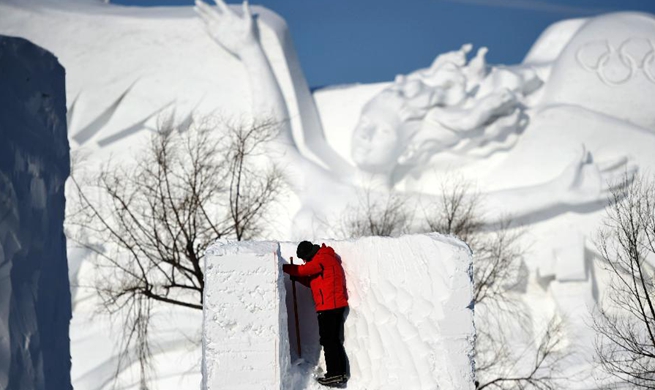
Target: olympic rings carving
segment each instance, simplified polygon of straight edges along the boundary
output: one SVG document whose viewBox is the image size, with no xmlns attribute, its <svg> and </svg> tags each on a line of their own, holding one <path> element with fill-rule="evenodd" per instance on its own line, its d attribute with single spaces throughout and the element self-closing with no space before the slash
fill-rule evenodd
<svg viewBox="0 0 655 390">
<path fill-rule="evenodd" d="M 583 69 L 589 72 L 595 72 L 603 83 L 610 86 L 619 86 L 628 82 L 641 71 L 650 82 L 655 83 L 655 45 L 651 40 L 644 38 L 631 38 L 624 41 L 617 49 L 607 40 L 589 42 L 581 46 L 576 53 L 576 60 Z"/>
</svg>

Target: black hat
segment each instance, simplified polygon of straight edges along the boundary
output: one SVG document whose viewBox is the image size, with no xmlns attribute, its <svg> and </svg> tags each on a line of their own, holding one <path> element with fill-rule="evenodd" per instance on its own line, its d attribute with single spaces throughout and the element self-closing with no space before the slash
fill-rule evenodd
<svg viewBox="0 0 655 390">
<path fill-rule="evenodd" d="M 314 245 L 309 241 L 303 241 L 298 244 L 297 251 L 296 250 L 297 257 L 305 260 L 309 258 L 310 258 L 313 253 L 314 249 Z"/>
</svg>

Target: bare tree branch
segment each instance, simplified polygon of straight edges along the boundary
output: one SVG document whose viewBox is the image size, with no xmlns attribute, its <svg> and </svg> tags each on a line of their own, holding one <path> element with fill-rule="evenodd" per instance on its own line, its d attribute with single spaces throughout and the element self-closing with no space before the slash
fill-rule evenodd
<svg viewBox="0 0 655 390">
<path fill-rule="evenodd" d="M 201 310 L 204 286 L 203 264 L 205 248 L 219 238 L 243 239 L 258 236 L 265 231 L 264 218 L 284 187 L 283 175 L 276 168 L 262 169 L 256 163 L 265 144 L 277 135 L 277 125 L 271 121 L 248 123 L 241 121 L 223 122 L 217 125 L 213 119 L 197 120 L 187 131 L 178 131 L 170 121 L 161 121 L 157 132 L 132 163 L 115 164 L 109 163 L 100 168 L 99 174 L 83 178 L 76 170 L 72 178 L 76 208 L 71 208 L 68 218 L 69 231 L 76 231 L 70 237 L 97 255 L 97 263 L 101 270 L 96 286 L 104 310 L 111 314 L 122 314 L 125 336 L 120 343 L 121 357 L 117 371 L 137 358 L 141 371 L 142 388 L 146 388 L 151 350 L 148 332 L 153 304 L 157 303 Z"/>
<path fill-rule="evenodd" d="M 558 349 L 563 336 L 561 323 L 555 318 L 551 319 L 541 338 L 528 337 L 532 334 L 531 323 L 526 315 L 527 311 L 516 292 L 527 279 L 527 269 L 523 263 L 524 251 L 520 243 L 524 231 L 513 227 L 511 221 L 507 219 L 495 225 L 486 225 L 481 211 L 485 197 L 473 190 L 472 185 L 461 178 L 451 177 L 442 182 L 440 201 L 425 207 L 424 212 L 427 230 L 456 236 L 466 242 L 473 252 L 473 268 L 476 327 L 477 331 L 475 358 L 479 389 L 521 389 L 525 388 L 548 389 L 557 389 L 561 384 L 559 363 L 564 356 Z M 521 349 L 521 353 L 517 354 L 517 339 L 530 339 Z M 534 358 L 527 364 L 525 353 L 534 352 Z"/>
<path fill-rule="evenodd" d="M 359 198 L 359 202 L 348 207 L 341 217 L 341 222 L 340 231 L 336 233 L 345 237 L 382 236 L 397 236 L 401 234 L 409 232 L 412 219 L 411 213 L 406 209 L 406 201 L 401 194 L 386 192 L 376 192 L 369 189 L 363 189 L 360 194 Z"/>
<path fill-rule="evenodd" d="M 635 388 L 655 388 L 655 311 L 653 303 L 655 299 L 655 291 L 652 262 L 655 258 L 655 186 L 652 181 L 642 176 L 632 180 L 627 177 L 612 192 L 606 219 L 597 239 L 597 246 L 604 262 L 605 268 L 611 276 L 602 306 L 594 312 L 592 328 L 597 332 L 596 347 L 596 359 L 600 366 L 606 373 Z"/>
</svg>

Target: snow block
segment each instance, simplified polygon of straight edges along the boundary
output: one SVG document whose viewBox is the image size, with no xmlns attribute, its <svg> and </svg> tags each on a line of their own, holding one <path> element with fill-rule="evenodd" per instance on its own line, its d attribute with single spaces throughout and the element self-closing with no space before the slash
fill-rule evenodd
<svg viewBox="0 0 655 390">
<path fill-rule="evenodd" d="M 473 345 L 475 334 L 473 319 L 473 291 L 471 253 L 468 247 L 456 239 L 435 234 L 402 236 L 398 238 L 371 237 L 345 241 L 324 241 L 340 256 L 346 275 L 350 306 L 345 325 L 345 345 L 351 374 L 348 389 L 428 389 L 455 390 L 474 389 Z M 321 388 L 311 377 L 320 373 L 322 365 L 316 317 L 309 289 L 298 284 L 297 297 L 303 360 L 298 359 L 294 321 L 287 320 L 294 317 L 289 278 L 279 268 L 295 254 L 297 242 L 269 243 L 249 243 L 217 244 L 208 250 L 205 277 L 203 368 L 205 390 L 249 388 L 296 390 Z"/>
<path fill-rule="evenodd" d="M 279 244 L 270 242 L 240 242 L 211 247 L 206 255 L 203 315 L 203 389 L 260 389 L 265 390 L 287 388 L 282 385 L 281 370 L 288 367 L 289 356 L 288 352 L 289 344 L 281 330 L 286 329 L 286 309 L 284 305 L 285 293 L 279 257 Z"/>
<path fill-rule="evenodd" d="M 64 185 L 69 173 L 69 146 L 67 138 L 64 70 L 53 55 L 24 39 L 0 36 L 0 389 L 72 389 L 70 375 L 69 323 L 71 318 L 71 306 L 66 253 L 66 241 L 63 230 L 65 207 Z"/>
</svg>

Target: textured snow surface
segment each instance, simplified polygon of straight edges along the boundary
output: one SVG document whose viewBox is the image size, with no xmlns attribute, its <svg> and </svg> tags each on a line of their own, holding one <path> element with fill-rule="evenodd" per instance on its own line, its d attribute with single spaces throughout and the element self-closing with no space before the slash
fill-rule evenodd
<svg viewBox="0 0 655 390">
<path fill-rule="evenodd" d="M 275 243 L 239 243 L 227 244 L 212 250 L 206 262 L 205 271 L 205 286 L 203 312 L 203 387 L 210 389 L 260 389 L 265 390 L 287 388 L 282 386 L 281 368 L 289 369 L 288 339 L 282 330 L 286 328 L 286 309 L 284 303 L 285 291 L 277 254 L 279 246 Z M 283 354 L 280 346 L 287 352 Z"/>
<path fill-rule="evenodd" d="M 66 253 L 66 240 L 63 233 L 65 203 L 64 184 L 69 174 L 69 148 L 67 139 L 64 70 L 53 55 L 24 39 L 0 36 L 0 389 L 71 390 L 70 372 L 69 323 L 71 316 L 71 306 Z"/>
<path fill-rule="evenodd" d="M 471 255 L 467 246 L 452 238 L 431 234 L 390 238 L 372 237 L 349 241 L 324 241 L 340 255 L 346 273 L 350 307 L 345 326 L 345 346 L 349 359 L 351 378 L 348 389 L 474 389 L 474 377 L 472 356 L 475 331 L 473 321 L 471 265 Z M 318 336 L 316 317 L 309 289 L 297 284 L 302 354 L 302 360 L 297 355 L 290 280 L 281 272 L 281 265 L 294 256 L 297 243 L 263 243 L 219 243 L 209 249 L 205 272 L 206 282 L 203 328 L 203 366 L 206 389 L 319 389 L 313 378 L 324 370 Z"/>
<path fill-rule="evenodd" d="M 655 93 L 655 60 L 654 53 L 655 21 L 651 15 L 634 13 L 619 13 L 596 17 L 581 26 L 559 55 L 556 64 L 553 68 L 544 95 L 544 104 L 567 104 L 581 106 L 608 115 L 613 116 L 646 128 L 655 128 L 655 113 L 652 109 L 651 101 Z M 629 104 L 617 104 L 617 102 L 629 102 Z"/>
</svg>

